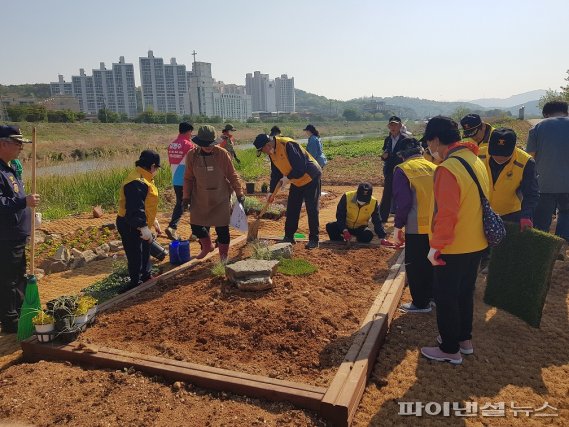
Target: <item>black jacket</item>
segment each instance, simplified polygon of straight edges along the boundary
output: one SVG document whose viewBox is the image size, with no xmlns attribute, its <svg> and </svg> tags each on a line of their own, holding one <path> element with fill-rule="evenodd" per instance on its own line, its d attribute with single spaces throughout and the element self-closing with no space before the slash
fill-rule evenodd
<svg viewBox="0 0 569 427">
<path fill-rule="evenodd" d="M 26 195 L 23 182 L 17 178 L 16 171 L 9 166 L 2 160 L 0 160 L 0 241 L 17 240 L 22 240 L 30 236 L 30 209 L 26 207 Z"/>
<path fill-rule="evenodd" d="M 391 135 L 389 135 L 384 139 L 383 152 L 388 154 L 388 158 L 384 160 L 384 170 L 383 168 L 384 175 L 393 175 L 394 168 L 398 165 L 404 161 L 396 154 L 400 151 L 399 144 L 396 144 L 394 148 L 393 145 Z M 399 142 L 407 136 L 401 133 L 397 142 Z"/>
</svg>

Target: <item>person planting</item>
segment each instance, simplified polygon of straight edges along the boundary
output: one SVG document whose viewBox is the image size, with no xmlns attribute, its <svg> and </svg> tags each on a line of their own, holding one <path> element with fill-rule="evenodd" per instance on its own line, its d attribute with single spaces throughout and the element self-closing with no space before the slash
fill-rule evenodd
<svg viewBox="0 0 569 427">
<path fill-rule="evenodd" d="M 393 179 L 393 195 L 396 208 L 393 235 L 392 241 L 397 245 L 405 244 L 405 265 L 407 278 L 413 302 L 402 304 L 401 308 L 407 312 L 416 313 L 431 312 L 430 302 L 433 296 L 433 267 L 427 258 L 429 251 L 429 233 L 433 208 L 433 178 L 436 165 L 423 157 L 423 149 L 420 142 L 413 138 L 404 138 L 399 144 L 400 148 L 399 155 L 403 162 L 395 167 Z"/>
<path fill-rule="evenodd" d="M 161 235 L 161 228 L 156 218 L 158 203 L 158 190 L 154 182 L 154 177 L 160 167 L 160 157 L 157 152 L 150 150 L 143 150 L 135 164 L 135 169 L 131 171 L 123 182 L 119 192 L 119 209 L 116 221 L 117 229 L 121 237 L 126 256 L 130 280 L 128 290 L 135 287 L 151 278 L 150 246 L 154 237 L 149 227 L 153 225 L 158 235 Z"/>
<path fill-rule="evenodd" d="M 183 200 L 183 205 L 189 208 L 192 233 L 199 239 L 201 246 L 201 251 L 195 258 L 201 259 L 214 249 L 209 231 L 212 226 L 216 229 L 219 254 L 222 261 L 227 261 L 230 241 L 229 227 L 231 210 L 230 201 L 232 192 L 235 191 L 239 203 L 244 204 L 244 193 L 241 180 L 235 169 L 228 152 L 216 145 L 216 132 L 212 126 L 205 125 L 198 128 L 198 134 L 192 140 L 198 147 L 187 154 L 186 161 L 186 168 L 184 177 Z"/>
<path fill-rule="evenodd" d="M 285 224 L 285 232 L 284 241 L 294 243 L 294 235 L 298 228 L 299 219 L 302 203 L 305 203 L 308 217 L 309 231 L 309 241 L 306 246 L 307 249 L 319 248 L 319 203 L 321 191 L 321 177 L 322 171 L 316 160 L 298 143 L 290 138 L 278 136 L 271 137 L 265 134 L 259 134 L 253 142 L 259 157 L 263 152 L 269 156 L 271 163 L 271 174 L 269 202 L 273 202 L 274 198 L 273 193 L 280 180 L 284 188 L 290 181 L 291 186 L 287 203 L 287 214 Z"/>
<path fill-rule="evenodd" d="M 17 158 L 23 149 L 23 144 L 32 142 L 24 138 L 17 126 L 0 126 L 0 270 L 0 322 L 3 333 L 16 333 L 18 329 L 18 323 L 26 285 L 26 265 L 25 246 L 30 235 L 31 219 L 30 207 L 38 206 L 41 198 L 38 194 L 26 195 L 23 182 L 14 168 L 10 166 L 11 162 Z"/>
<path fill-rule="evenodd" d="M 346 192 L 341 198 L 337 206 L 336 215 L 336 221 L 326 224 L 326 230 L 331 241 L 350 241 L 353 235 L 359 243 L 369 243 L 373 238 L 373 231 L 368 227 L 370 218 L 374 226 L 374 230 L 382 245 L 394 246 L 385 239 L 386 235 L 381 220 L 379 212 L 379 205 L 377 199 L 372 196 L 373 192 L 373 188 L 371 184 L 367 183 L 359 183 L 357 190 Z"/>
</svg>

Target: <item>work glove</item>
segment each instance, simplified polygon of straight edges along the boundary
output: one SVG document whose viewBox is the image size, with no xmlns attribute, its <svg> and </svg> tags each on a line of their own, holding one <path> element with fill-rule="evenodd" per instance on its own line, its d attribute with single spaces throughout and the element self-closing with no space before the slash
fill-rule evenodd
<svg viewBox="0 0 569 427">
<path fill-rule="evenodd" d="M 396 244 L 391 241 L 384 238 L 381 238 L 380 241 L 380 245 L 383 246 L 392 248 L 396 248 L 397 246 Z"/>
<path fill-rule="evenodd" d="M 141 238 L 144 240 L 149 241 L 153 239 L 153 236 L 148 226 L 145 226 L 139 229 Z"/>
<path fill-rule="evenodd" d="M 42 222 L 42 214 L 40 212 L 36 212 L 35 215 L 35 227 L 38 228 L 41 226 Z"/>
<path fill-rule="evenodd" d="M 398 228 L 394 228 L 392 239 L 393 242 L 398 246 L 400 246 L 405 243 L 405 235 L 402 229 Z"/>
<path fill-rule="evenodd" d="M 430 248 L 429 252 L 427 257 L 433 266 L 442 266 L 446 265 L 446 262 L 440 258 L 441 254 L 440 250 L 434 248 Z"/>
<path fill-rule="evenodd" d="M 520 229 L 522 232 L 526 230 L 526 229 L 533 228 L 533 223 L 531 219 L 527 218 L 521 218 L 520 221 Z"/>
<path fill-rule="evenodd" d="M 183 199 L 182 202 L 182 207 L 183 211 L 188 210 L 190 205 L 190 199 Z"/>
<path fill-rule="evenodd" d="M 157 219 L 155 219 L 154 226 L 154 227 L 156 231 L 158 236 L 161 236 L 162 234 L 161 226 L 160 225 Z"/>
<path fill-rule="evenodd" d="M 352 236 L 351 236 L 350 232 L 346 229 L 342 232 L 342 234 L 344 241 L 350 241 Z"/>
<path fill-rule="evenodd" d="M 283 189 L 287 187 L 290 182 L 290 180 L 285 176 L 284 175 L 282 179 L 281 177 L 282 189 Z"/>
</svg>

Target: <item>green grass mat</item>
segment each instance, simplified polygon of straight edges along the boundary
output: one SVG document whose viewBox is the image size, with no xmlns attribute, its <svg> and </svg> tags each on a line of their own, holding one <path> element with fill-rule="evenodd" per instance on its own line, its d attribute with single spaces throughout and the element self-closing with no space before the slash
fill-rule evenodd
<svg viewBox="0 0 569 427">
<path fill-rule="evenodd" d="M 523 232 L 519 232 L 519 224 L 506 223 L 507 236 L 499 246 L 492 249 L 486 288 L 483 302 L 504 310 L 520 318 L 534 327 L 539 327 L 546 296 L 550 285 L 552 270 L 563 241 L 559 237 L 533 229 Z"/>
</svg>

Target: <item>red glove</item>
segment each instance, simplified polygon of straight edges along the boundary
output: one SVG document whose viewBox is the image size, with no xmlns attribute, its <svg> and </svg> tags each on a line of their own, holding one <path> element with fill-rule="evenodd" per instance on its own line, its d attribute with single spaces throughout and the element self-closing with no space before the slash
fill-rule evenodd
<svg viewBox="0 0 569 427">
<path fill-rule="evenodd" d="M 446 262 L 440 258 L 441 254 L 440 250 L 431 247 L 427 257 L 433 266 L 442 266 L 446 265 Z"/>
<path fill-rule="evenodd" d="M 348 229 L 344 230 L 342 234 L 344 241 L 349 241 L 351 238 L 352 237 L 349 231 L 347 230 Z"/>
<path fill-rule="evenodd" d="M 531 219 L 527 218 L 521 218 L 520 221 L 520 230 L 523 231 L 524 231 L 529 228 L 533 228 L 533 223 Z"/>
</svg>

